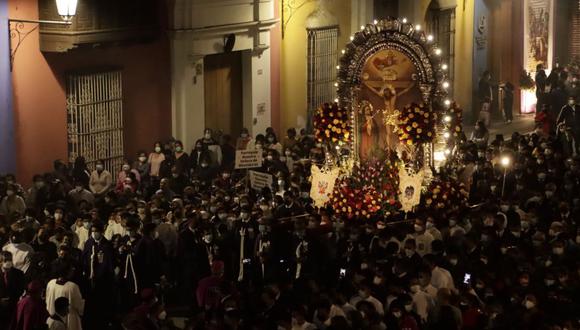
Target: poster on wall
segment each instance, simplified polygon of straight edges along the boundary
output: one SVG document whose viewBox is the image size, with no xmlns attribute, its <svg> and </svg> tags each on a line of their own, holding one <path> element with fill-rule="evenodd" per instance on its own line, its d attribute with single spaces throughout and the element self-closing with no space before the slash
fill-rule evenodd
<svg viewBox="0 0 580 330">
<path fill-rule="evenodd" d="M 524 44 L 524 57 L 525 69 L 529 72 L 535 72 L 537 64 L 543 64 L 546 69 L 550 69 L 553 55 L 553 0 L 525 0 L 525 10 L 524 29 L 525 33 Z"/>
</svg>

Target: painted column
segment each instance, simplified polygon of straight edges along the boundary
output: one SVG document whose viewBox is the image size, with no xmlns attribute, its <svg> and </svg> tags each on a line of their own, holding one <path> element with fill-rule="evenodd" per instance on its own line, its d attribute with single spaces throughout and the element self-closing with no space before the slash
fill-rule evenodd
<svg viewBox="0 0 580 330">
<path fill-rule="evenodd" d="M 9 42 L 8 11 L 8 5 L 7 0 L 0 0 L 0 174 L 9 172 L 14 173 L 16 169 L 16 157 L 14 127 L 14 114 L 12 102 L 12 76 L 10 70 Z"/>
<path fill-rule="evenodd" d="M 475 0 L 474 5 L 474 17 L 473 22 L 474 26 L 473 31 L 473 60 L 472 83 L 473 88 L 472 99 L 472 104 L 473 110 L 472 112 L 476 117 L 479 112 L 480 104 L 477 94 L 478 90 L 479 80 L 481 78 L 484 71 L 488 70 L 489 33 L 489 29 L 488 25 L 489 21 L 490 13 L 489 9 L 483 0 Z M 493 82 L 498 77 L 492 77 Z M 477 117 L 472 119 L 474 123 Z M 458 69 L 457 72 L 461 72 Z"/>
</svg>

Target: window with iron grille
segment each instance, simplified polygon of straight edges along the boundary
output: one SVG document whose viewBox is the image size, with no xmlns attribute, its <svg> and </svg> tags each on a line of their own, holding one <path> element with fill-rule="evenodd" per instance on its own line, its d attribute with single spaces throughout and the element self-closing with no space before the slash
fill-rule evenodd
<svg viewBox="0 0 580 330">
<path fill-rule="evenodd" d="M 438 46 L 442 50 L 443 62 L 448 63 L 448 76 L 450 80 L 454 80 L 454 68 L 455 46 L 455 8 L 445 9 L 441 9 L 437 7 L 430 7 L 428 15 L 428 32 L 434 36 Z"/>
<path fill-rule="evenodd" d="M 308 37 L 308 59 L 307 63 L 308 77 L 307 83 L 308 89 L 307 94 L 308 116 L 307 129 L 312 132 L 312 115 L 319 105 L 326 102 L 332 102 L 335 98 L 335 86 L 337 70 L 336 69 L 338 62 L 337 46 L 338 42 L 338 27 L 335 26 L 321 28 L 307 29 Z"/>
<path fill-rule="evenodd" d="M 108 71 L 93 73 L 75 73 L 67 75 L 67 107 L 68 153 L 70 163 L 74 162 L 77 157 L 83 156 L 90 168 L 94 168 L 94 163 L 99 160 L 103 161 L 106 169 L 113 173 L 119 169 L 123 161 L 123 118 L 122 95 L 122 76 L 121 71 Z"/>
<path fill-rule="evenodd" d="M 575 59 L 580 58 L 580 0 L 571 6 L 572 8 L 571 14 L 570 27 L 571 33 L 569 33 L 569 53 L 570 59 Z"/>
</svg>

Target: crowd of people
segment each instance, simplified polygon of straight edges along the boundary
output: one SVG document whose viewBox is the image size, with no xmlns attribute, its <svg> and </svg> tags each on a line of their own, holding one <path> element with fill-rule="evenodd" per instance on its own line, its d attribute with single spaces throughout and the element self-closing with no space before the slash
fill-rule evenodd
<svg viewBox="0 0 580 330">
<path fill-rule="evenodd" d="M 134 163 L 127 159 L 117 173 L 110 173 L 100 161 L 89 167 L 81 156 L 70 166 L 58 159 L 52 172 L 33 176 L 31 188 L 25 189 L 13 174 L 0 176 L 0 328 L 13 330 L 50 329 L 174 329 L 173 316 L 184 316 L 190 329 L 580 329 L 580 161 L 577 144 L 569 145 L 563 137 L 580 126 L 563 118 L 567 130 L 557 132 L 539 127 L 532 135 L 513 134 L 509 140 L 498 135 L 492 142 L 482 121 L 470 140 L 465 139 L 456 149 L 457 158 L 443 167 L 468 186 L 470 208 L 435 211 L 418 208 L 418 212 L 367 221 L 336 218 L 331 208 L 315 208 L 309 194 L 310 163 L 325 160 L 324 146 L 305 133 L 289 129 L 280 142 L 273 129 L 253 137 L 244 129 L 237 139 L 207 130 L 188 154 L 180 141 L 156 142 L 150 152 L 139 152 Z M 245 171 L 234 170 L 235 151 L 241 149 L 262 150 L 265 159 L 261 171 L 274 175 L 272 188 L 250 190 Z M 507 154 L 512 160 L 508 169 L 502 167 L 499 160 Z"/>
</svg>

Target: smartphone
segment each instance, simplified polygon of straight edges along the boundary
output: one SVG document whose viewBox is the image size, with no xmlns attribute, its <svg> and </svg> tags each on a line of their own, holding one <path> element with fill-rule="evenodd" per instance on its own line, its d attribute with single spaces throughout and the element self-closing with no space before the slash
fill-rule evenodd
<svg viewBox="0 0 580 330">
<path fill-rule="evenodd" d="M 464 276 L 463 283 L 466 284 L 470 284 L 471 280 L 471 275 L 470 273 L 466 273 Z"/>
<path fill-rule="evenodd" d="M 346 270 L 345 268 L 341 268 L 339 272 L 339 274 L 340 278 L 344 278 L 346 274 Z"/>
</svg>

